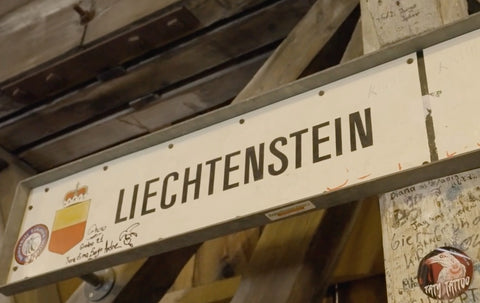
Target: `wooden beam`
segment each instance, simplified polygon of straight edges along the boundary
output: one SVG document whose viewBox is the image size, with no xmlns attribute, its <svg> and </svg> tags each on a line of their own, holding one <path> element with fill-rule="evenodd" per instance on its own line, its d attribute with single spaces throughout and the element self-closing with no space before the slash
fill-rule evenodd
<svg viewBox="0 0 480 303">
<path fill-rule="evenodd" d="M 377 275 L 384 273 L 382 237 L 379 206 L 377 197 L 373 197 L 362 201 L 360 207 L 358 219 L 355 224 L 340 257 L 332 277 L 331 283 L 340 283 L 360 279 Z"/>
<path fill-rule="evenodd" d="M 7 115 L 23 107 L 31 108 L 49 101 L 53 97 L 70 91 L 76 87 L 92 81 L 96 78 L 105 81 L 124 72 L 125 65 L 130 65 L 141 56 L 149 56 L 153 53 L 179 43 L 178 40 L 194 33 L 224 18 L 231 17 L 247 7 L 266 0 L 254 0 L 231 3 L 224 1 L 220 2 L 192 0 L 179 2 L 178 0 L 160 1 L 108 1 L 80 1 L 80 7 L 85 11 L 90 12 L 93 19 L 85 27 L 82 47 L 64 54 L 44 64 L 39 61 L 39 65 L 18 76 L 13 75 L 0 87 L 4 94 L 0 111 L 0 117 Z M 84 41 L 92 38 L 92 31 L 96 42 Z M 17 47 L 14 42 L 9 49 Z M 46 33 L 56 28 L 47 28 Z M 57 40 L 58 44 L 64 43 Z"/>
<path fill-rule="evenodd" d="M 298 78 L 314 57 L 323 47 L 354 8 L 359 1 L 346 0 L 346 1 L 322 0 L 316 2 L 305 16 L 287 37 L 244 89 L 235 99 L 240 100 L 253 97 L 259 94 L 273 89 L 281 85 L 292 81 Z"/>
<path fill-rule="evenodd" d="M 335 13 L 332 18 L 322 18 L 330 8 L 330 1 L 318 1 L 310 10 L 258 72 L 250 82 L 234 100 L 233 103 L 241 102 L 259 92 L 264 91 L 296 79 L 339 27 L 356 5 L 356 1 L 349 1 L 337 5 L 333 5 Z M 193 286 L 211 282 L 223 277 L 225 268 L 230 270 L 232 274 L 243 274 L 250 266 L 245 266 L 250 253 L 248 248 L 258 240 L 258 230 L 253 229 L 247 232 L 242 232 L 208 241 L 203 244 L 196 256 L 196 265 Z M 294 56 L 288 60 L 295 62 L 285 67 L 282 61 L 285 59 L 285 54 Z M 294 57 L 303 57 L 299 62 L 289 60 Z M 267 86 L 265 82 L 267 78 L 271 80 Z M 301 52 L 302 56 L 297 55 Z M 281 73 L 282 77 L 278 77 Z"/>
<path fill-rule="evenodd" d="M 312 239 L 316 232 L 324 215 L 324 211 L 315 211 L 301 216 L 267 225 L 264 229 L 250 261 L 249 266 L 235 295 L 232 300 L 232 303 L 240 303 L 247 302 L 251 303 L 262 302 L 287 302 L 296 279 L 301 270 L 305 256 Z"/>
<path fill-rule="evenodd" d="M 299 302 L 313 294 L 309 291 L 317 288 L 311 288 L 303 293 L 296 288 L 297 283 L 305 283 L 311 287 L 310 279 L 314 276 L 306 274 L 310 268 L 303 266 L 304 257 L 315 233 L 324 215 L 324 211 L 318 211 L 269 225 L 265 227 L 244 278 L 232 301 L 236 303 L 245 302 Z M 242 100 L 296 79 L 333 34 L 350 13 L 356 5 L 356 1 L 333 2 L 320 0 L 315 3 L 306 15 L 284 41 L 235 100 Z M 323 272 L 322 277 L 327 281 L 332 269 Z M 326 283 L 319 286 L 326 289 Z M 334 256 L 336 250 L 332 249 Z"/>
<path fill-rule="evenodd" d="M 249 269 L 245 275 L 239 288 L 231 303 L 250 302 L 321 302 L 325 294 L 338 258 L 359 211 L 358 202 L 354 202 L 331 208 L 325 211 L 317 211 L 296 217 L 295 228 L 284 221 L 267 225 L 264 230 L 250 263 Z"/>
<path fill-rule="evenodd" d="M 146 258 L 113 267 L 113 269 L 115 272 L 115 285 L 111 292 L 100 302 L 107 303 L 114 302 L 115 299 L 122 290 L 129 282 L 134 274 L 140 270 L 147 260 Z M 84 292 L 85 282 L 80 282 L 74 291 L 63 302 L 68 303 L 92 303 L 87 297 Z"/>
<path fill-rule="evenodd" d="M 73 5 L 79 1 L 75 0 L 64 0 L 60 1 L 50 0 L 35 0 L 0 18 L 0 67 L 0 82 L 25 71 L 71 50 L 80 45 L 84 30 L 84 26 L 80 24 L 79 17 L 77 13 L 73 10 Z"/>
<path fill-rule="evenodd" d="M 211 283 L 187 289 L 183 289 L 169 292 L 161 299 L 159 303 L 226 303 L 230 301 L 238 287 L 241 280 L 241 276 L 236 276 L 231 278 L 219 280 Z"/>
<path fill-rule="evenodd" d="M 199 245 L 192 246 L 183 248 L 152 257 L 150 257 L 142 267 L 116 297 L 115 303 L 130 302 L 134 302 L 138 300 L 140 293 L 142 302 L 149 303 L 155 303 L 160 300 L 172 285 L 181 269 L 198 249 Z"/>
<path fill-rule="evenodd" d="M 96 14 L 101 17 L 95 18 L 90 22 L 86 32 L 84 43 L 89 43 L 105 36 L 147 16 L 155 12 L 161 12 L 172 6 L 185 6 L 201 23 L 204 27 L 209 25 L 216 21 L 229 17 L 242 11 L 252 6 L 265 1 L 266 0 L 257 0 L 237 1 L 231 0 L 213 1 L 191 0 L 184 1 L 174 0 L 165 0 L 161 1 L 155 0 L 141 0 L 133 2 L 129 0 L 119 0 L 115 1 L 109 0 L 95 0 Z"/>
<path fill-rule="evenodd" d="M 450 23 L 468 14 L 468 7 L 465 1 L 461 0 L 435 0 L 417 1 L 413 0 L 393 1 L 375 1 L 361 0 L 362 17 L 364 41 L 364 51 L 367 53 L 377 50 L 385 46 L 414 35 L 427 31 L 432 30 L 442 25 Z"/>
<path fill-rule="evenodd" d="M 383 245 L 385 260 L 385 274 L 387 282 L 387 297 L 389 302 L 405 302 L 422 300 L 431 301 L 420 289 L 418 285 L 417 274 L 420 260 L 432 249 L 444 245 L 450 241 L 456 242 L 460 239 L 449 239 L 443 238 L 438 243 L 423 241 L 422 236 L 427 236 L 434 233 L 434 227 L 444 228 L 448 224 L 456 219 L 447 215 L 463 208 L 452 200 L 448 202 L 448 211 L 444 211 L 446 222 L 433 222 L 431 218 L 437 215 L 436 195 L 440 194 L 434 192 L 436 186 L 423 191 L 404 195 L 398 199 L 386 194 L 382 195 L 380 199 L 381 203 L 380 207 L 383 236 Z M 400 40 L 441 26 L 467 16 L 467 2 L 463 0 L 395 1 L 371 1 L 361 0 L 364 29 L 364 40 L 365 52 L 373 51 Z M 435 112 L 433 112 L 424 98 L 425 112 L 429 111 L 435 118 Z M 402 214 L 409 214 L 416 212 L 415 219 L 407 215 L 402 219 Z M 461 302 L 473 302 L 473 299 L 461 298 Z M 417 222 L 422 222 L 421 228 L 416 226 Z M 415 246 L 409 245 L 414 238 Z M 419 185 L 415 185 L 409 188 L 414 188 Z"/>
<path fill-rule="evenodd" d="M 34 174 L 34 170 L 26 165 L 15 157 L 4 150 L 0 148 L 0 158 L 8 163 L 8 167 L 0 172 L 0 249 L 3 249 L 2 241 L 5 223 L 7 220 L 12 202 L 14 197 L 18 182 Z M 45 302 L 60 303 L 60 300 L 56 285 L 50 285 L 15 295 L 14 297 L 8 298 L 0 295 L 0 302 L 13 302 L 13 300 L 17 303 L 41 303 Z"/>
<path fill-rule="evenodd" d="M 352 303 L 379 302 L 387 302 L 387 298 L 385 290 L 385 275 L 376 275 L 376 276 L 368 278 L 356 280 L 345 283 L 339 284 L 336 289 L 338 299 L 339 300 L 335 302 Z"/>
<path fill-rule="evenodd" d="M 239 90 L 243 87 L 266 58 L 267 54 L 236 64 L 162 95 L 152 99 L 146 104 L 136 106 L 76 130 L 36 146 L 21 153 L 20 158 L 27 162 L 38 170 L 43 171 L 60 165 L 133 138 L 156 130 L 169 125 L 176 121 L 181 120 L 223 104 L 235 97 Z"/>
<path fill-rule="evenodd" d="M 272 5 L 220 27 L 182 45 L 163 53 L 146 63 L 136 67 L 123 76 L 104 83 L 98 83 L 83 89 L 76 93 L 61 98 L 41 108 L 35 109 L 20 118 L 5 122 L 0 129 L 0 143 L 10 150 L 16 150 L 62 131 L 88 121 L 92 121 L 92 117 L 98 117 L 127 106 L 129 102 L 154 92 L 163 91 L 173 84 L 183 81 L 222 64 L 282 39 L 298 20 L 300 15 L 307 10 L 309 5 L 307 0 L 283 0 Z M 238 37 L 246 37 L 240 44 Z M 20 131 L 23 136 L 16 136 Z"/>
</svg>

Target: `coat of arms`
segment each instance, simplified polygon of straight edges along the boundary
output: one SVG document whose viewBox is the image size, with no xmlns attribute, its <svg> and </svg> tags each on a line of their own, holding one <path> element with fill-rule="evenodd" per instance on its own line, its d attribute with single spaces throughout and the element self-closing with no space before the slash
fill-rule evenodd
<svg viewBox="0 0 480 303">
<path fill-rule="evenodd" d="M 88 188 L 87 186 L 79 187 L 78 183 L 76 188 L 65 195 L 63 203 L 64 207 L 56 212 L 55 218 L 53 223 L 50 242 L 48 248 L 49 251 L 60 254 L 64 254 L 83 240 L 87 221 L 90 204 L 90 199 L 86 199 Z"/>
</svg>

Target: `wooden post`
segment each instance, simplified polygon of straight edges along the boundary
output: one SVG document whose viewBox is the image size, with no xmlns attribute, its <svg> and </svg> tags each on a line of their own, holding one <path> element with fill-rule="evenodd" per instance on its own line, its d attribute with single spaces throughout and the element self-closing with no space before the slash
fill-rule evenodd
<svg viewBox="0 0 480 303">
<path fill-rule="evenodd" d="M 13 200 L 15 192 L 18 182 L 30 176 L 36 172 L 2 149 L 0 149 L 0 158 L 8 163 L 8 167 L 0 172 L 0 250 L 2 246 L 1 241 L 3 234 L 3 229 L 7 220 L 11 204 Z M 53 303 L 60 302 L 59 296 L 56 285 L 50 285 L 16 295 L 14 301 L 17 303 Z M 7 298 L 0 294 L 0 302 L 2 303 L 13 302 L 13 297 Z"/>
<path fill-rule="evenodd" d="M 427 267 L 433 262 L 427 254 L 442 246 L 451 246 L 459 248 L 460 240 L 474 231 L 466 225 L 472 225 L 472 220 L 480 213 L 476 211 L 458 216 L 458 212 L 464 211 L 465 205 L 461 200 L 461 195 L 472 196 L 472 185 L 459 183 L 454 198 L 449 190 L 451 185 L 455 188 L 455 177 L 447 177 L 436 181 L 426 182 L 388 193 L 380 196 L 380 207 L 382 224 L 387 288 L 387 296 L 390 303 L 437 302 L 475 302 L 475 291 L 468 291 L 458 296 L 450 296 L 456 286 L 452 286 L 448 295 L 441 290 L 432 288 L 422 290 L 422 286 L 429 284 L 434 275 L 426 277 L 425 268 L 421 266 L 423 257 Z M 448 1 L 440 0 L 418 1 L 373 1 L 361 0 L 365 52 L 373 51 L 407 37 L 436 28 L 459 19 L 467 15 L 467 3 L 462 0 Z M 457 233 L 451 234 L 451 224 L 460 224 L 466 221 L 465 226 L 458 225 Z M 429 297 L 424 292 L 433 293 L 437 292 L 437 296 Z M 458 173 L 458 179 L 466 176 Z M 458 283 L 466 282 L 459 278 Z M 478 281 L 475 286 L 470 288 L 478 288 Z M 472 257 L 477 258 L 476 252 Z M 434 270 L 441 270 L 440 266 Z"/>
</svg>

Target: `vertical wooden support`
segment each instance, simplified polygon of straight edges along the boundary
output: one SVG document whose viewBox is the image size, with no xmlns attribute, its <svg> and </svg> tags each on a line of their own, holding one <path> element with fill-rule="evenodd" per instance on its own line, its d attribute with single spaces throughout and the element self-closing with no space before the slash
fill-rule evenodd
<svg viewBox="0 0 480 303">
<path fill-rule="evenodd" d="M 330 226 L 322 224 L 325 212 L 321 210 L 268 225 L 264 229 L 246 273 L 232 301 L 233 303 L 250 302 L 300 302 L 309 301 L 318 295 L 320 300 L 333 268 L 318 270 L 307 261 L 316 253 L 311 248 L 312 240 L 318 232 L 319 226 L 323 230 L 327 230 Z M 315 3 L 307 14 L 282 43 L 241 93 L 237 96 L 236 100 L 242 100 L 272 89 L 282 84 L 295 80 L 338 28 L 357 4 L 357 1 L 324 1 L 320 0 Z M 358 207 L 358 203 L 351 206 L 345 215 L 338 220 L 349 226 Z M 333 259 L 337 257 L 338 253 L 335 248 L 328 251 L 334 254 Z M 342 235 L 348 228 L 339 231 L 338 239 L 343 239 Z M 341 247 L 345 242 L 335 243 L 334 248 Z"/>
<path fill-rule="evenodd" d="M 338 1 L 326 0 L 318 0 L 311 8 L 307 14 L 292 31 L 242 91 L 238 94 L 233 103 L 237 103 L 297 79 L 310 62 L 324 46 L 358 3 L 357 0 Z M 247 268 L 247 262 L 259 237 L 259 229 L 245 231 L 205 242 L 199 250 L 196 257 L 193 281 L 193 286 L 209 283 L 221 278 L 227 278 L 234 274 L 242 274 Z M 297 221 L 302 219 L 293 219 L 283 222 L 295 227 Z M 272 233 L 276 233 L 272 228 Z"/>
<path fill-rule="evenodd" d="M 463 0 L 426 0 L 422 1 L 408 0 L 403 0 L 399 1 L 393 0 L 373 1 L 365 0 L 361 0 L 361 11 L 363 28 L 364 44 L 364 51 L 367 53 L 374 51 L 405 38 L 427 31 L 432 30 L 438 27 L 452 22 L 467 15 L 467 3 Z"/>
<path fill-rule="evenodd" d="M 0 250 L 1 248 L 1 241 L 3 234 L 3 227 L 7 221 L 10 208 L 18 182 L 30 176 L 35 173 L 33 170 L 2 149 L 0 149 L 0 159 L 4 160 L 8 163 L 8 167 L 0 172 Z M 16 303 L 60 303 L 60 301 L 56 285 L 50 285 L 16 295 L 14 299 Z M 0 295 L 0 303 L 13 302 L 13 298 L 6 298 Z"/>
<path fill-rule="evenodd" d="M 430 298 L 422 292 L 419 281 L 425 282 L 425 279 L 417 279 L 419 267 L 422 260 L 430 251 L 442 246 L 458 246 L 456 235 L 449 238 L 445 233 L 448 225 L 458 219 L 451 216 L 453 212 L 460 211 L 465 206 L 461 203 L 444 203 L 447 199 L 445 190 L 440 190 L 438 186 L 433 186 L 437 181 L 413 185 L 404 189 L 381 195 L 380 202 L 387 287 L 387 296 L 390 303 L 419 302 L 435 302 L 440 297 Z M 398 1 L 389 0 L 379 1 L 361 0 L 365 52 L 373 51 L 400 40 L 441 26 L 459 19 L 467 15 L 467 3 L 463 0 L 448 1 L 444 0 L 412 1 L 408 0 Z M 452 302 L 473 302 L 473 294 L 465 293 Z M 444 294 L 442 298 L 445 303 L 448 295 Z M 467 189 L 460 190 L 467 194 Z"/>
</svg>

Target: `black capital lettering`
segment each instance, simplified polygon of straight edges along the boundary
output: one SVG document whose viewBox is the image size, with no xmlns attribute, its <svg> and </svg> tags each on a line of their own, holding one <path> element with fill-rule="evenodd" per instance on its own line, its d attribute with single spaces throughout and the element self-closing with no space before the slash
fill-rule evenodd
<svg viewBox="0 0 480 303">
<path fill-rule="evenodd" d="M 121 189 L 119 193 L 119 197 L 117 205 L 115 221 L 115 224 L 118 223 L 122 222 L 127 220 L 127 217 L 121 217 L 121 213 L 123 201 L 124 193 L 125 189 Z"/>
<path fill-rule="evenodd" d="M 295 138 L 295 166 L 296 168 L 300 168 L 302 164 L 302 134 L 307 133 L 308 131 L 308 129 L 305 129 L 298 131 L 291 134 L 290 135 L 291 138 Z"/>
<path fill-rule="evenodd" d="M 168 183 L 169 179 L 171 178 L 175 181 L 179 179 L 179 174 L 176 172 L 172 172 L 165 176 L 164 180 L 163 181 L 163 185 L 161 197 L 161 201 L 160 205 L 162 209 L 167 209 L 174 205 L 174 204 L 176 200 L 176 194 L 172 194 L 169 203 L 166 203 L 166 199 Z"/>
<path fill-rule="evenodd" d="M 239 165 L 233 166 L 232 167 L 231 158 L 240 154 L 240 151 L 236 151 L 225 156 L 225 161 L 224 176 L 223 189 L 224 191 L 230 189 L 240 186 L 238 182 L 232 183 L 230 183 L 230 173 L 239 169 Z"/>
<path fill-rule="evenodd" d="M 250 168 L 252 169 L 253 177 L 254 182 L 263 178 L 264 170 L 264 143 L 259 144 L 259 153 L 258 157 L 256 156 L 255 147 L 253 146 L 247 148 L 245 154 L 245 167 L 244 184 L 248 184 L 250 181 Z"/>
<path fill-rule="evenodd" d="M 150 192 L 150 185 L 155 182 L 159 181 L 159 178 L 155 178 L 147 181 L 146 180 L 145 187 L 143 202 L 141 216 L 145 215 L 149 213 L 155 212 L 155 208 L 149 209 L 147 209 L 147 207 L 148 199 L 157 195 L 157 192 Z"/>
<path fill-rule="evenodd" d="M 208 190 L 208 195 L 212 195 L 214 192 L 214 183 L 215 179 L 216 163 L 218 162 L 223 158 L 219 157 L 208 161 L 206 161 L 206 165 L 209 165 L 210 167 L 209 181 Z"/>
<path fill-rule="evenodd" d="M 341 118 L 336 118 L 335 121 L 335 134 L 336 152 L 336 156 L 339 156 L 343 154 L 343 148 L 341 122 Z"/>
<path fill-rule="evenodd" d="M 194 200 L 198 199 L 199 197 L 201 179 L 202 165 L 201 163 L 197 165 L 197 169 L 195 178 L 191 180 L 189 180 L 190 168 L 186 168 L 185 171 L 183 187 L 182 198 L 182 203 L 186 203 L 188 196 L 188 188 L 190 185 L 194 185 Z"/>
<path fill-rule="evenodd" d="M 351 151 L 357 150 L 357 145 L 356 134 L 358 131 L 359 138 L 363 149 L 364 148 L 373 145 L 373 136 L 371 116 L 371 110 L 372 109 L 368 108 L 364 110 L 365 118 L 365 129 L 359 112 L 351 113 L 349 116 L 350 133 L 350 137 Z"/>
<path fill-rule="evenodd" d="M 279 143 L 284 147 L 287 143 L 287 139 L 284 137 L 278 137 L 273 140 L 270 144 L 269 148 L 272 155 L 279 159 L 281 164 L 280 168 L 276 169 L 273 163 L 268 166 L 268 170 L 270 175 L 274 176 L 282 174 L 287 168 L 288 166 L 288 157 L 276 147 L 276 144 Z"/>
<path fill-rule="evenodd" d="M 329 136 L 319 138 L 319 129 L 329 125 L 329 121 L 316 125 L 312 127 L 312 135 L 313 159 L 313 163 L 319 162 L 331 158 L 331 154 L 322 155 L 324 156 L 319 156 L 319 144 L 326 142 L 330 140 Z"/>
</svg>

